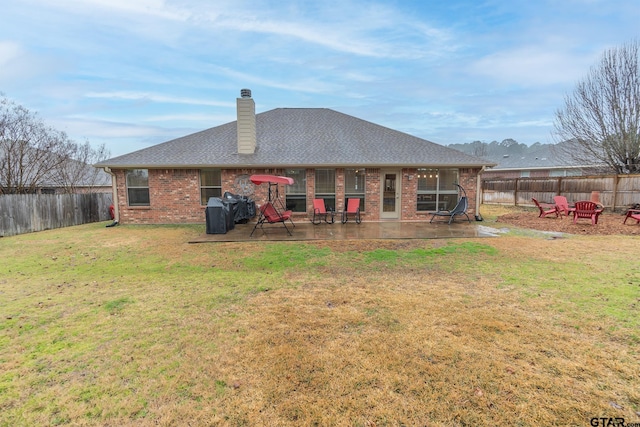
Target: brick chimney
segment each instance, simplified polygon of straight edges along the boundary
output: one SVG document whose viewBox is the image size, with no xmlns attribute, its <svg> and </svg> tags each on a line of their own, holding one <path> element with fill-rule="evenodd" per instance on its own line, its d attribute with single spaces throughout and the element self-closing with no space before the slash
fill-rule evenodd
<svg viewBox="0 0 640 427">
<path fill-rule="evenodd" d="M 237 99 L 237 134 L 238 154 L 254 154 L 256 147 L 256 128 L 255 107 L 255 103 L 251 96 L 251 89 L 241 89 L 241 97 Z"/>
</svg>

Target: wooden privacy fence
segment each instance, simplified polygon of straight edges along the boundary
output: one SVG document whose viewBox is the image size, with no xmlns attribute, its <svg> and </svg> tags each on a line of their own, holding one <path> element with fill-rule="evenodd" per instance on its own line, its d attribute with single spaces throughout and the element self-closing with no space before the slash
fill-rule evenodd
<svg viewBox="0 0 640 427">
<path fill-rule="evenodd" d="M 85 194 L 58 194 L 54 195 L 42 194 L 36 194 L 0 195 L 0 237 L 16 235 L 25 233 L 78 225 L 86 223 L 104 221 L 111 219 L 109 209 L 112 202 L 112 193 L 87 193 Z"/>
<path fill-rule="evenodd" d="M 532 197 L 541 202 L 553 203 L 553 196 L 564 195 L 570 203 L 581 200 L 590 200 L 592 192 L 599 191 L 599 201 L 607 208 L 613 210 L 621 210 L 640 202 L 640 175 L 605 175 L 597 176 L 556 177 L 536 178 L 498 179 L 482 179 L 482 204 L 504 204 L 520 206 L 533 206 Z"/>
</svg>

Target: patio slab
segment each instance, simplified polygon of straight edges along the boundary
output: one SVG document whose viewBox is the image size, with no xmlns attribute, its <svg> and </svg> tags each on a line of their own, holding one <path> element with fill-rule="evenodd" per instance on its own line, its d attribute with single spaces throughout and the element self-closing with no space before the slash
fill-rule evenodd
<svg viewBox="0 0 640 427">
<path fill-rule="evenodd" d="M 322 223 L 316 226 L 310 222 L 295 222 L 295 227 L 287 223 L 292 235 L 290 237 L 281 223 L 275 224 L 266 224 L 262 229 L 258 227 L 251 237 L 250 235 L 254 228 L 255 222 L 244 224 L 235 224 L 234 229 L 224 234 L 205 234 L 203 225 L 203 234 L 192 240 L 188 243 L 229 242 L 288 241 L 334 240 L 369 239 L 436 239 L 496 237 L 496 230 L 482 226 L 480 222 L 456 222 L 450 225 L 445 222 L 432 223 L 420 221 L 404 222 L 393 221 L 369 222 L 363 221 L 360 225 L 352 221 L 342 225 L 339 221 L 333 224 Z"/>
</svg>

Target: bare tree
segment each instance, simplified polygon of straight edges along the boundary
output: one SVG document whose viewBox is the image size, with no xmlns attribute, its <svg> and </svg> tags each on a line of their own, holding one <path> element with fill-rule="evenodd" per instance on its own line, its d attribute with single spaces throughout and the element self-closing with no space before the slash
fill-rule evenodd
<svg viewBox="0 0 640 427">
<path fill-rule="evenodd" d="M 44 187 L 59 187 L 71 191 L 82 182 L 86 185 L 93 182 L 99 171 L 91 166 L 91 162 L 102 160 L 108 156 L 103 146 L 94 151 L 88 143 L 80 145 L 70 140 L 66 134 L 47 125 L 33 113 L 3 96 L 0 100 L 0 193 L 33 193 Z"/>
<path fill-rule="evenodd" d="M 577 163 L 583 165 L 605 164 L 614 172 L 621 174 L 640 173 L 640 78 L 639 57 L 640 47 L 638 41 L 632 41 L 622 46 L 605 51 L 599 63 L 591 68 L 587 76 L 577 84 L 573 94 L 565 96 L 565 106 L 556 112 L 555 132 L 560 142 L 565 142 L 563 153 Z"/>
<path fill-rule="evenodd" d="M 96 148 L 92 147 L 88 141 L 83 144 L 79 144 L 73 143 L 64 154 L 65 158 L 59 162 L 55 162 L 59 165 L 51 172 L 51 181 L 59 188 L 68 193 L 75 193 L 79 187 L 89 188 L 110 183 L 110 178 L 103 170 L 93 167 L 93 165 L 109 157 L 109 152 L 103 144 Z"/>
</svg>

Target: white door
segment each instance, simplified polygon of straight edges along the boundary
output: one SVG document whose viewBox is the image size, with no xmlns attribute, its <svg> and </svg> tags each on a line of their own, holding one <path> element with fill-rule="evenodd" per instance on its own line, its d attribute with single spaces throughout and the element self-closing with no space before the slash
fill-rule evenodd
<svg viewBox="0 0 640 427">
<path fill-rule="evenodd" d="M 380 218 L 383 219 L 399 219 L 400 195 L 401 184 L 399 171 L 387 170 L 381 170 L 381 201 L 382 199 Z"/>
</svg>

